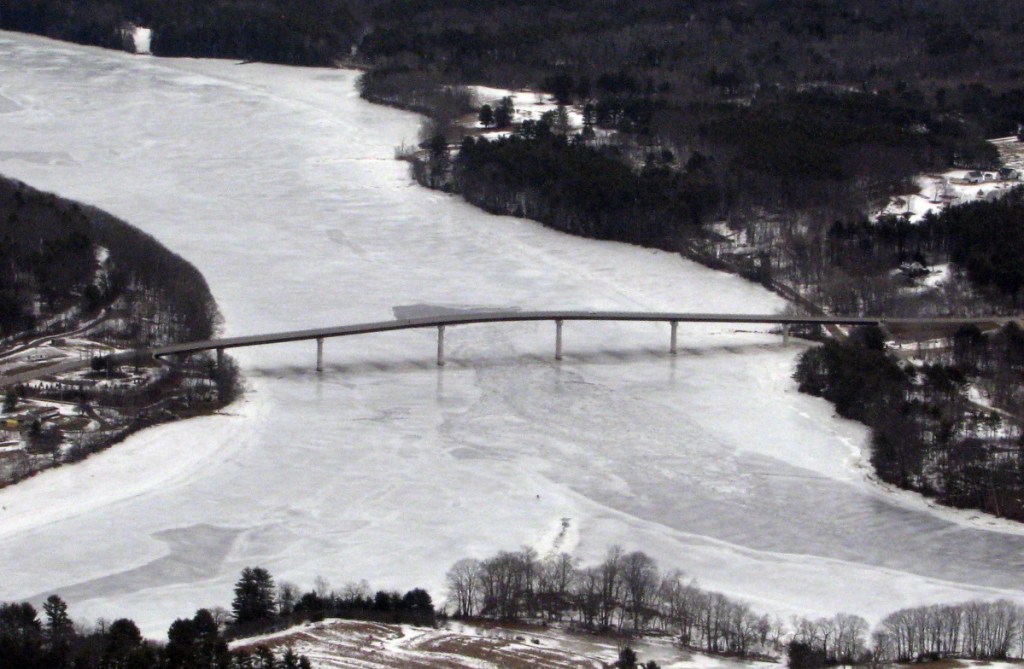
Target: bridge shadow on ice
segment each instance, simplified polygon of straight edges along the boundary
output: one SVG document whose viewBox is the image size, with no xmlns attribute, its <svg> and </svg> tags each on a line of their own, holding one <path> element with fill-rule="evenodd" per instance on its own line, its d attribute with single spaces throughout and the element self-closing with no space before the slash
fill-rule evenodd
<svg viewBox="0 0 1024 669">
<path fill-rule="evenodd" d="M 398 358 L 392 357 L 381 357 L 343 362 L 333 362 L 326 356 L 322 373 L 316 373 L 314 355 L 309 355 L 308 363 L 289 365 L 266 365 L 258 363 L 243 365 L 242 372 L 255 377 L 285 379 L 307 379 L 311 377 L 329 378 L 333 375 L 364 376 L 379 374 L 413 374 L 431 371 L 499 369 L 513 367 L 570 367 L 574 365 L 608 366 L 660 361 L 673 363 L 678 360 L 785 350 L 792 350 L 794 355 L 803 348 L 804 344 L 785 346 L 780 343 L 756 343 L 698 347 L 679 347 L 676 355 L 672 355 L 668 350 L 649 346 L 633 347 L 606 347 L 580 352 L 564 351 L 562 360 L 556 360 L 553 354 L 521 353 L 506 355 L 495 353 L 463 351 L 457 346 L 451 346 L 446 354 L 445 365 L 439 367 L 428 350 L 422 356 Z"/>
</svg>

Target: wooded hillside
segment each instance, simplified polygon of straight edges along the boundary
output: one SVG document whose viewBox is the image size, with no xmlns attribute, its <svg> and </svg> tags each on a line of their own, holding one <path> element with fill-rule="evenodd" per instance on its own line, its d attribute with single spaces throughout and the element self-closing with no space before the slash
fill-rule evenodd
<svg viewBox="0 0 1024 669">
<path fill-rule="evenodd" d="M 112 304 L 130 290 L 147 297 L 146 312 L 154 308 L 162 327 L 156 328 L 138 325 L 132 344 L 140 346 L 182 340 L 204 339 L 212 335 L 219 315 L 205 279 L 193 266 L 145 233 L 101 211 L 37 191 L 17 181 L 0 177 L 0 333 L 6 336 L 43 327 L 56 330 Z M 134 311 L 129 303 L 126 319 L 131 324 Z M 100 257 L 108 269 L 100 271 Z"/>
</svg>

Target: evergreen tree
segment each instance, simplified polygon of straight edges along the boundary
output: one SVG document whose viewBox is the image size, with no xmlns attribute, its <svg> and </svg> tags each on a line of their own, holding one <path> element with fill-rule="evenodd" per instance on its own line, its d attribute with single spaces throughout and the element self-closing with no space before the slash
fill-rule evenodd
<svg viewBox="0 0 1024 669">
<path fill-rule="evenodd" d="M 617 669 L 636 669 L 638 665 L 638 661 L 636 653 L 628 645 L 620 650 L 618 661 L 614 664 Z"/>
<path fill-rule="evenodd" d="M 35 608 L 28 603 L 12 604 L 0 604 L 0 667 L 23 667 L 27 669 L 42 668 L 41 658 L 42 636 L 42 628 L 38 620 Z"/>
<path fill-rule="evenodd" d="M 484 104 L 480 109 L 478 118 L 481 124 L 485 127 L 490 127 L 494 122 L 494 114 L 493 110 L 489 104 Z"/>
<path fill-rule="evenodd" d="M 494 124 L 498 129 L 510 127 L 515 111 L 513 102 L 511 97 L 507 96 L 501 99 L 500 103 L 494 113 Z"/>
<path fill-rule="evenodd" d="M 73 624 L 68 612 L 67 605 L 62 598 L 55 594 L 48 597 L 43 606 L 47 618 L 46 629 L 47 634 L 51 642 L 58 638 L 66 638 L 73 630 Z"/>
<path fill-rule="evenodd" d="M 288 647 L 283 654 L 280 665 L 281 669 L 299 669 L 299 659 L 294 652 L 291 647 Z"/>
<path fill-rule="evenodd" d="M 275 609 L 275 588 L 273 579 L 267 570 L 259 567 L 247 567 L 242 571 L 240 579 L 236 583 L 234 590 L 235 596 L 232 605 L 232 610 L 236 624 L 242 624 L 254 621 L 265 620 L 273 618 Z"/>
<path fill-rule="evenodd" d="M 44 632 L 49 646 L 49 664 L 55 669 L 61 669 L 68 665 L 70 654 L 70 643 L 75 634 L 72 621 L 67 612 L 67 605 L 58 595 L 54 594 L 47 598 L 43 606 L 47 621 Z"/>
</svg>

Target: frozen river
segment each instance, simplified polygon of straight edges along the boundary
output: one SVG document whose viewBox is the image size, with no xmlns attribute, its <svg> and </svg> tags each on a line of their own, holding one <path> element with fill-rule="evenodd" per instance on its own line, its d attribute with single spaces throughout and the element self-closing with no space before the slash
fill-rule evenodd
<svg viewBox="0 0 1024 669">
<path fill-rule="evenodd" d="M 364 578 L 377 587 L 440 589 L 451 562 L 527 545 L 597 560 L 613 542 L 648 551 L 665 567 L 680 567 L 705 585 L 742 596 L 763 610 L 824 614 L 844 610 L 874 617 L 907 604 L 974 597 L 1023 599 L 1024 536 L 1010 527 L 932 508 L 915 496 L 887 492 L 867 479 L 862 460 L 865 430 L 834 418 L 826 403 L 798 394 L 790 377 L 798 347 L 783 348 L 777 335 L 729 326 L 680 326 L 680 356 L 669 357 L 666 325 L 566 323 L 564 362 L 552 361 L 553 325 L 529 323 L 448 328 L 446 369 L 434 367 L 434 332 L 413 331 L 327 341 L 324 374 L 315 375 L 312 343 L 248 349 L 238 353 L 249 391 L 227 414 L 152 429 L 80 465 L 62 468 L 0 492 L 0 600 L 61 592 L 80 618 L 132 616 L 152 635 L 199 606 L 227 605 L 240 568 L 256 564 L 305 587 L 319 574 L 335 585 Z M 416 140 L 417 117 L 359 101 L 353 72 L 136 57 L 0 32 L 0 173 L 106 209 L 153 234 L 204 272 L 223 313 L 226 336 L 411 316 L 436 308 L 588 309 L 765 312 L 784 308 L 778 297 L 735 277 L 709 271 L 670 254 L 567 237 L 527 221 L 489 216 L 447 196 L 416 187 L 393 147 Z"/>
</svg>

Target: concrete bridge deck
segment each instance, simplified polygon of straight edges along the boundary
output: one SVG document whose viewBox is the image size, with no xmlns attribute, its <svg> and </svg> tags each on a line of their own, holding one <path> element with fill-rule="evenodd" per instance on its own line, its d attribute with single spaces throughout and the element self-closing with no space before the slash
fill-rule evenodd
<svg viewBox="0 0 1024 669">
<path fill-rule="evenodd" d="M 444 329 L 449 326 L 509 322 L 552 321 L 556 326 L 555 339 L 555 359 L 562 359 L 562 324 L 566 321 L 659 322 L 670 324 L 670 353 L 676 353 L 678 323 L 760 324 L 782 325 L 783 342 L 788 341 L 789 326 L 798 325 L 878 325 L 892 330 L 909 331 L 935 331 L 970 324 L 989 327 L 1022 321 L 1020 316 L 901 318 L 824 315 L 741 314 L 672 312 L 627 312 L 619 311 L 559 310 L 537 311 L 496 310 L 492 311 L 475 311 L 319 328 L 178 343 L 116 354 L 115 360 L 126 363 L 141 356 L 158 357 L 216 351 L 219 360 L 226 349 L 313 340 L 317 343 L 317 371 L 323 370 L 323 342 L 328 338 L 413 329 L 437 328 L 437 364 L 444 365 Z M 0 377 L 0 387 L 11 385 L 87 367 L 89 360 L 73 360 Z"/>
<path fill-rule="evenodd" d="M 681 323 L 768 324 L 782 325 L 784 341 L 788 341 L 789 326 L 797 325 L 877 325 L 902 329 L 948 327 L 970 324 L 986 324 L 1001 325 L 1018 317 L 950 318 L 898 318 L 820 315 L 740 314 L 667 312 L 571 311 L 503 311 L 481 311 L 372 322 L 331 327 L 216 339 L 167 345 L 145 350 L 146 354 L 158 357 L 214 350 L 220 355 L 226 349 L 311 340 L 317 341 L 317 371 L 322 370 L 323 341 L 328 338 L 413 329 L 434 328 L 438 330 L 437 364 L 444 365 L 444 330 L 448 326 L 508 322 L 553 321 L 556 326 L 555 359 L 562 358 L 562 324 L 566 321 L 662 322 L 671 325 L 670 352 L 674 354 L 677 348 L 677 325 Z"/>
</svg>

